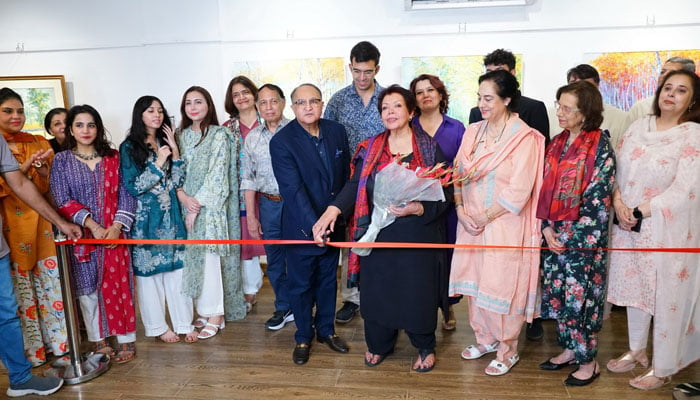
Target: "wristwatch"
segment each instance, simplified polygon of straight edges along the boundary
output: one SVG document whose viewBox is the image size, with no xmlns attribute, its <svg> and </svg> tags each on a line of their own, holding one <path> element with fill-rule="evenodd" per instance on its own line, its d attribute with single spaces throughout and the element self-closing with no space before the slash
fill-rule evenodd
<svg viewBox="0 0 700 400">
<path fill-rule="evenodd" d="M 640 220 L 643 218 L 643 214 L 642 213 L 638 208 L 639 207 L 635 207 L 633 210 L 633 214 L 632 212 L 634 218 Z"/>
</svg>

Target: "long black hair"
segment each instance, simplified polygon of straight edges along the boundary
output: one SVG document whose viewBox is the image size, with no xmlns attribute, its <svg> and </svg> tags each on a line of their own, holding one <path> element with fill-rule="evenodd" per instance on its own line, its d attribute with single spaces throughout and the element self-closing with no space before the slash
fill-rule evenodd
<svg viewBox="0 0 700 400">
<path fill-rule="evenodd" d="M 109 154 L 113 150 L 101 117 L 95 108 L 86 104 L 73 106 L 68 112 L 66 120 L 66 126 L 65 130 L 66 134 L 66 141 L 64 147 L 66 149 L 76 149 L 77 143 L 72 133 L 72 125 L 77 115 L 85 113 L 89 114 L 92 116 L 97 128 L 97 135 L 93 143 L 95 150 L 99 156 L 103 157 Z"/>
<path fill-rule="evenodd" d="M 158 102 L 163 112 L 163 121 L 161 126 L 156 130 L 156 143 L 163 143 L 166 136 L 163 130 L 163 126 L 167 126 L 172 128 L 169 116 L 161 100 L 155 96 L 147 95 L 139 98 L 134 105 L 132 115 L 132 123 L 127 136 L 125 140 L 130 142 L 132 151 L 131 155 L 139 168 L 144 168 L 149 157 L 150 152 L 157 152 L 159 149 L 153 149 L 146 143 L 147 131 L 143 119 L 143 114 L 147 109 L 151 107 L 154 102 Z"/>
</svg>

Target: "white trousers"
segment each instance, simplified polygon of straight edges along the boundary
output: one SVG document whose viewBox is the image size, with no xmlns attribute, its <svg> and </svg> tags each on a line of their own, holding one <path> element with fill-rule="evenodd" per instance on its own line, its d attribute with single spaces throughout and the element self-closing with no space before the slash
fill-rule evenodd
<svg viewBox="0 0 700 400">
<path fill-rule="evenodd" d="M 340 292 L 342 301 L 346 301 L 351 302 L 357 305 L 360 305 L 360 296 L 359 291 L 357 287 L 349 288 L 347 287 L 348 277 L 348 258 L 349 248 L 341 248 L 340 256 L 341 268 L 341 273 Z"/>
<path fill-rule="evenodd" d="M 173 331 L 178 334 L 187 334 L 194 329 L 191 323 L 193 319 L 193 304 L 192 299 L 181 294 L 181 289 L 183 269 L 176 270 L 145 277 L 136 275 L 136 286 L 141 318 L 145 328 L 145 336 L 150 337 L 159 336 L 167 332 L 169 328 L 166 318 L 166 305 L 173 327 Z"/>
<path fill-rule="evenodd" d="M 260 260 L 258 256 L 248 260 L 242 260 L 242 275 L 243 293 L 247 295 L 252 295 L 257 294 L 263 283 L 263 274 L 260 265 Z"/>
<path fill-rule="evenodd" d="M 630 350 L 635 351 L 646 349 L 648 340 L 649 332 L 651 325 L 652 315 L 640 309 L 628 306 L 627 308 L 628 330 Z"/>
<path fill-rule="evenodd" d="M 99 308 L 99 302 L 97 293 L 96 291 L 87 295 L 78 296 L 78 300 L 80 305 L 89 341 L 92 342 L 96 342 L 106 339 L 100 333 Z M 116 335 L 118 343 L 128 343 L 136 341 L 136 332 L 131 332 L 123 335 Z"/>
<path fill-rule="evenodd" d="M 200 316 L 207 317 L 219 316 L 224 314 L 224 300 L 221 267 L 221 257 L 212 253 L 206 253 L 203 271 L 203 285 L 201 294 L 195 301 L 197 312 Z"/>
</svg>

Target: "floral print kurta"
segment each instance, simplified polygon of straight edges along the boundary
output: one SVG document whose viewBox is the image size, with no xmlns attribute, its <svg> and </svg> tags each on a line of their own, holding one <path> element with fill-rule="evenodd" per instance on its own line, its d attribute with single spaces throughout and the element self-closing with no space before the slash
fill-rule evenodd
<svg viewBox="0 0 700 400">
<path fill-rule="evenodd" d="M 3 222 L 3 233 L 10 248 L 10 268 L 19 309 L 26 355 L 34 367 L 46 362 L 46 351 L 62 356 L 67 350 L 67 335 L 60 282 L 52 225 L 18 197 L 1 177 L 0 180 L 0 212 Z M 12 135 L 5 135 L 12 153 L 20 165 L 32 154 L 39 150 L 46 150 L 52 148 L 45 138 L 22 132 Z M 49 177 L 40 177 L 35 168 L 30 167 L 27 174 L 42 194 L 46 195 L 49 189 Z M 47 161 L 50 168 L 52 158 Z"/>
<path fill-rule="evenodd" d="M 132 156 L 133 146 L 130 141 L 124 141 L 120 147 L 120 168 L 125 187 L 137 200 L 134 225 L 131 230 L 131 237 L 135 239 L 186 239 L 186 234 L 183 217 L 175 189 L 183 185 L 184 179 L 184 161 L 178 160 L 171 163 L 169 159 L 161 170 L 155 163 L 157 157 L 155 152 L 150 152 L 145 168 L 137 166 Z M 184 245 L 145 245 L 132 245 L 132 263 L 135 276 L 149 276 L 182 268 L 184 259 Z"/>
<path fill-rule="evenodd" d="M 211 125 L 205 137 L 201 142 L 202 134 L 189 128 L 184 129 L 179 136 L 180 151 L 185 162 L 185 179 L 183 187 L 185 193 L 196 198 L 202 207 L 195 223 L 194 229 L 188 233 L 188 239 L 236 240 L 240 238 L 239 179 L 238 147 L 241 140 L 225 127 Z M 224 292 L 225 320 L 235 320 L 244 318 L 246 314 L 245 303 L 242 290 L 242 281 L 239 245 L 188 245 L 185 251 L 185 267 L 183 273 L 183 294 L 193 298 L 198 298 L 202 290 L 204 257 L 207 252 L 221 255 Z"/>
<path fill-rule="evenodd" d="M 580 208 L 578 221 L 543 221 L 543 228 L 550 225 L 567 250 L 560 255 L 547 250 L 543 251 L 544 261 L 544 273 L 542 297 L 542 318 L 557 319 L 558 344 L 563 348 L 573 350 L 576 361 L 580 364 L 592 361 L 597 353 L 597 333 L 601 330 L 605 297 L 607 252 L 600 249 L 607 248 L 609 216 L 615 169 L 615 157 L 607 135 L 602 133 L 598 145 L 592 178 L 585 188 Z M 599 249 L 597 250 L 577 250 L 579 249 Z"/>
<path fill-rule="evenodd" d="M 642 219 L 641 232 L 628 232 L 613 226 L 612 246 L 622 248 L 700 248 L 700 201 L 698 190 L 700 183 L 700 123 L 686 122 L 665 131 L 658 131 L 654 115 L 635 121 L 619 142 L 617 184 L 623 203 L 632 208 L 649 200 L 652 216 Z M 616 305 L 636 307 L 654 315 L 653 330 L 653 368 L 657 377 L 669 376 L 700 358 L 700 257 L 698 253 L 684 252 L 615 252 L 611 253 L 608 300 Z"/>
</svg>

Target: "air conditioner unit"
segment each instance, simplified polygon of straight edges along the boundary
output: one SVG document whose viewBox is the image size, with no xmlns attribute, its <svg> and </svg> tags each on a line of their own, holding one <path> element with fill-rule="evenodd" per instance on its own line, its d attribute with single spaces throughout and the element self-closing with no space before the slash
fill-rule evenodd
<svg viewBox="0 0 700 400">
<path fill-rule="evenodd" d="M 405 0 L 405 10 L 435 10 L 446 9 L 469 8 L 505 7 L 524 6 L 533 4 L 536 0 Z"/>
</svg>

